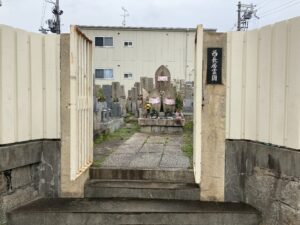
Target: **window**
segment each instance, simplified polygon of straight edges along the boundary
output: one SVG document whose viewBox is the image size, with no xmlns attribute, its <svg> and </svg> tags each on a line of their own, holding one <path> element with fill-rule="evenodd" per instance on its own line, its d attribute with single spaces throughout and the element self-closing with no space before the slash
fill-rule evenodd
<svg viewBox="0 0 300 225">
<path fill-rule="evenodd" d="M 125 73 L 124 76 L 125 79 L 131 79 L 132 77 L 132 73 Z"/>
<path fill-rule="evenodd" d="M 113 69 L 96 69 L 95 72 L 95 78 L 98 79 L 113 79 Z"/>
<path fill-rule="evenodd" d="M 133 46 L 132 41 L 125 41 L 124 43 L 124 47 L 132 47 Z"/>
<path fill-rule="evenodd" d="M 112 47 L 113 45 L 113 37 L 95 37 L 95 46 L 104 47 Z"/>
</svg>

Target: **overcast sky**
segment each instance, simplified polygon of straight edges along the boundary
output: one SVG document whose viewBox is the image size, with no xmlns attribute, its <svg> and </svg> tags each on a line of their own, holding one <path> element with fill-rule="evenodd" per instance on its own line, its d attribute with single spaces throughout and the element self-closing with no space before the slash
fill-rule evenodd
<svg viewBox="0 0 300 225">
<path fill-rule="evenodd" d="M 122 12 L 121 7 L 123 6 L 128 10 L 130 15 L 127 19 L 127 26 L 134 26 L 161 27 L 196 27 L 197 24 L 203 24 L 205 28 L 216 28 L 220 31 L 228 31 L 232 29 L 236 21 L 237 0 L 61 0 L 60 3 L 64 13 L 62 17 L 62 31 L 68 32 L 70 24 L 91 25 L 97 25 L 120 26 L 122 23 Z M 42 21 L 52 17 L 51 12 L 52 5 L 48 3 L 46 5 L 45 17 L 43 17 L 44 0 L 2 0 L 2 6 L 0 9 L 0 24 L 4 24 L 20 28 L 31 31 L 38 31 Z M 300 16 L 300 0 L 246 0 L 242 3 L 257 3 L 258 15 L 263 18 L 251 22 L 250 27 L 255 28 L 294 17 Z"/>
</svg>

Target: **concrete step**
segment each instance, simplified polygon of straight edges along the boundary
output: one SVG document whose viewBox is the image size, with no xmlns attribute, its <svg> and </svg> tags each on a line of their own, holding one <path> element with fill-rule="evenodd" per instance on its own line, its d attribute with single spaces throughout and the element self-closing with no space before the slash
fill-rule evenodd
<svg viewBox="0 0 300 225">
<path fill-rule="evenodd" d="M 253 208 L 244 204 L 236 203 L 212 203 L 196 201 L 157 200 L 149 200 L 95 199 L 41 199 L 16 209 L 8 213 L 8 225 L 122 225 L 126 224 L 135 225 L 222 225 L 258 225 L 260 220 L 259 213 Z"/>
<path fill-rule="evenodd" d="M 115 168 L 106 168 L 92 167 L 90 170 L 90 179 L 94 179 L 117 180 L 149 180 L 153 181 L 172 182 L 178 182 L 193 183 L 195 182 L 193 170 L 171 169 L 158 170 L 156 169 L 137 169 L 121 168 L 123 169 Z"/>
<path fill-rule="evenodd" d="M 164 182 L 141 181 L 113 180 L 89 180 L 85 185 L 85 197 L 90 198 L 116 198 L 157 199 L 185 200 L 200 200 L 200 190 L 197 184 L 193 183 Z"/>
</svg>

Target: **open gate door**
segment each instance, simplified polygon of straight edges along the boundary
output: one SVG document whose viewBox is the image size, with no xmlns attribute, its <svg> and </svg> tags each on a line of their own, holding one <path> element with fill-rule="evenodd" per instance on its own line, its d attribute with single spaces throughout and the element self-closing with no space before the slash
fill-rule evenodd
<svg viewBox="0 0 300 225">
<path fill-rule="evenodd" d="M 197 28 L 196 39 L 195 65 L 194 92 L 194 119 L 193 142 L 193 165 L 195 177 L 195 181 L 199 184 L 201 180 L 201 159 L 202 131 L 202 127 L 201 123 L 202 115 L 202 76 L 203 42 L 203 28 L 200 24 Z"/>
<path fill-rule="evenodd" d="M 70 55 L 71 59 L 70 70 L 70 74 L 71 78 L 70 83 L 71 111 L 71 127 L 70 125 L 71 134 L 70 138 L 71 142 L 71 179 L 74 180 L 92 164 L 93 160 L 93 85 L 92 62 L 92 41 L 87 38 L 76 26 L 71 26 L 70 43 L 71 48 Z"/>
<path fill-rule="evenodd" d="M 71 26 L 70 34 L 65 34 L 61 35 L 61 111 L 62 140 L 61 177 L 61 196 L 83 196 L 83 184 L 88 178 L 88 169 L 91 165 L 93 161 L 93 76 L 92 69 L 93 55 L 92 53 L 93 49 L 92 42 L 81 32 L 77 26 Z"/>
</svg>

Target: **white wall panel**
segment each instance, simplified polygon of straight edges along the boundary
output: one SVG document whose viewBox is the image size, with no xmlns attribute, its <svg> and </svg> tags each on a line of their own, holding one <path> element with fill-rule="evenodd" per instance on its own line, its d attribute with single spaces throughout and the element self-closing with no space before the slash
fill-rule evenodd
<svg viewBox="0 0 300 225">
<path fill-rule="evenodd" d="M 0 68 L 1 72 L 1 81 L 0 86 L 1 97 L 0 101 L 1 119 L 0 123 L 1 127 L 1 143 L 9 143 L 17 141 L 17 92 L 16 62 L 16 51 L 17 53 L 16 44 L 16 31 L 12 28 L 5 26 L 1 26 L 1 45 L 0 50 L 1 64 Z"/>
<path fill-rule="evenodd" d="M 45 71 L 44 82 L 44 113 L 45 111 L 44 118 L 44 135 L 48 138 L 55 138 L 58 136 L 59 120 L 58 108 L 53 105 L 59 105 L 59 74 L 57 68 L 59 68 L 59 61 L 57 60 L 59 57 L 58 53 L 59 51 L 59 40 L 57 36 L 51 35 L 46 35 L 45 38 L 44 52 L 45 62 L 45 66 L 44 73 Z"/>
<path fill-rule="evenodd" d="M 258 109 L 257 120 L 257 140 L 267 143 L 269 143 L 270 129 L 270 94 L 271 72 L 271 59 L 272 47 L 271 49 L 272 43 L 272 26 L 268 26 L 263 28 L 259 32 L 259 37 L 258 66 L 258 100 L 257 105 Z"/>
<path fill-rule="evenodd" d="M 231 49 L 232 43 L 232 32 L 228 32 L 230 33 L 227 33 L 227 69 L 226 73 L 227 75 L 226 94 L 226 122 L 225 135 L 226 139 L 230 139 L 230 130 L 231 124 L 230 125 L 231 118 L 230 120 L 231 102 L 230 94 L 231 90 L 231 78 L 232 52 L 232 47 Z"/>
<path fill-rule="evenodd" d="M 31 120 L 30 112 L 31 108 L 30 93 L 30 72 L 29 49 L 29 35 L 26 31 L 16 30 L 16 44 L 17 52 L 16 57 L 17 55 L 16 61 L 17 83 L 17 112 L 16 110 L 17 116 L 17 132 L 18 130 L 17 141 L 19 142 L 29 140 L 31 139 L 31 125 L 30 118 Z"/>
<path fill-rule="evenodd" d="M 31 139 L 42 139 L 44 136 L 44 110 L 43 103 L 44 101 L 43 82 L 44 66 L 43 68 L 44 60 L 44 37 L 38 34 L 30 34 L 30 60 L 31 82 L 31 101 L 32 105 L 31 112 Z"/>
<path fill-rule="evenodd" d="M 286 78 L 287 72 L 286 74 L 287 44 L 287 22 L 277 23 L 273 28 L 272 39 L 272 54 L 271 61 L 272 59 L 271 82 L 271 91 L 270 95 L 271 99 L 270 106 L 270 143 L 282 146 L 284 145 L 285 115 L 285 94 Z"/>
<path fill-rule="evenodd" d="M 243 48 L 244 32 L 234 32 L 229 36 L 231 40 L 231 45 L 229 50 L 231 55 L 230 65 L 228 65 L 230 69 L 229 76 L 228 84 L 230 88 L 228 93 L 230 101 L 228 102 L 230 107 L 229 114 L 229 137 L 227 138 L 233 139 L 241 137 L 242 132 L 241 127 L 242 129 L 242 93 L 243 71 Z"/>
<path fill-rule="evenodd" d="M 245 106 L 244 113 L 244 138 L 248 140 L 256 140 L 256 134 L 257 106 L 257 78 L 258 46 L 258 31 L 254 30 L 246 33 L 245 52 L 244 63 L 245 71 L 244 86 L 245 84 L 244 102 Z"/>
<path fill-rule="evenodd" d="M 228 64 L 227 109 L 226 138 L 237 139 L 247 139 L 296 149 L 300 149 L 300 76 L 300 65 L 299 61 L 300 57 L 300 17 L 272 25 L 264 27 L 257 31 L 239 32 L 228 33 L 228 49 L 227 60 Z M 245 39 L 241 38 L 245 34 Z"/>
<path fill-rule="evenodd" d="M 0 124 L 0 144 L 5 144 L 40 139 L 54 139 L 59 138 L 60 111 L 59 106 L 60 93 L 59 78 L 59 60 L 59 36 L 47 36 L 35 34 L 5 26 L 0 26 Z"/>
<path fill-rule="evenodd" d="M 294 148 L 300 149 L 300 40 L 300 17 L 289 21 L 288 30 L 288 42 L 287 73 L 287 77 L 286 104 L 286 124 L 285 137 L 286 141 L 285 145 Z"/>
</svg>

